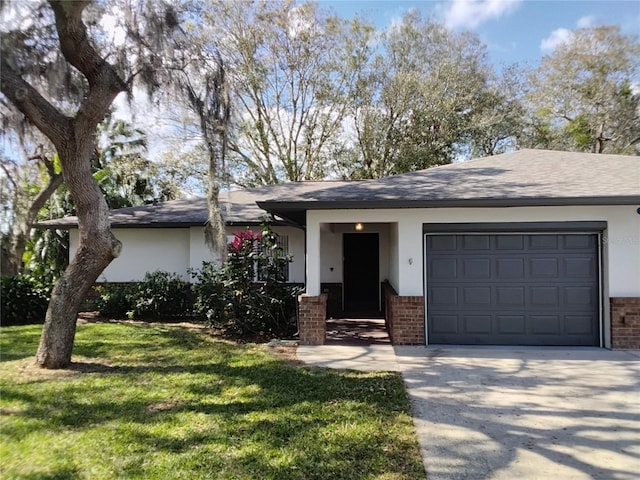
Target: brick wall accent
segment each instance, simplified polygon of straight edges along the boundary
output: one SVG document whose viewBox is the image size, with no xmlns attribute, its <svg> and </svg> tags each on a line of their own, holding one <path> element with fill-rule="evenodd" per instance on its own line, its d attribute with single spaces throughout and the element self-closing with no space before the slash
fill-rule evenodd
<svg viewBox="0 0 640 480">
<path fill-rule="evenodd" d="M 325 293 L 318 296 L 314 296 L 303 294 L 298 297 L 299 303 L 299 332 L 300 344 L 305 345 L 323 345 L 325 340 L 326 332 L 326 318 L 327 296 Z"/>
<path fill-rule="evenodd" d="M 610 298 L 611 340 L 613 349 L 640 349 L 640 297 L 616 297 Z"/>
<path fill-rule="evenodd" d="M 398 296 L 396 292 L 388 282 L 383 285 L 384 297 L 384 305 L 385 321 L 390 338 L 393 345 L 425 345 L 425 323 L 424 300 L 424 296 Z"/>
</svg>

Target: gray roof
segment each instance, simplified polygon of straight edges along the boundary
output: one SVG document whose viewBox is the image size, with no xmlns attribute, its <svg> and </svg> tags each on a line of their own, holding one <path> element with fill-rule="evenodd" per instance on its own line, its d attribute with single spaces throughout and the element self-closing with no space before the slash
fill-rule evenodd
<svg viewBox="0 0 640 480">
<path fill-rule="evenodd" d="M 261 223 L 267 211 L 281 218 L 302 225 L 306 222 L 305 212 L 310 209 L 370 208 L 404 208 L 563 205 L 640 204 L 640 156 L 631 156 L 524 149 L 515 152 L 466 161 L 375 180 L 349 181 L 294 182 L 224 193 L 220 195 L 222 214 L 228 225 L 248 225 Z M 113 227 L 174 227 L 204 225 L 207 219 L 207 206 L 205 198 L 170 201 L 158 204 L 112 210 L 111 217 Z M 78 225 L 76 216 L 41 222 L 39 226 L 49 228 L 70 228 Z"/>
<path fill-rule="evenodd" d="M 189 198 L 158 203 L 154 205 L 147 205 L 117 209 L 110 212 L 111 225 L 115 228 L 150 227 L 177 227 L 202 226 L 207 222 L 208 214 L 207 201 L 205 197 Z M 340 181 L 311 181 L 307 182 L 293 182 L 242 190 L 221 193 L 219 197 L 222 215 L 227 225 L 253 225 L 262 223 L 268 213 L 256 205 L 257 201 L 267 198 L 276 198 L 290 194 L 302 194 L 331 186 L 340 186 L 348 183 Z M 41 228 L 77 228 L 77 217 L 70 216 L 41 222 L 37 226 Z M 276 219 L 275 223 L 282 223 Z"/>
<path fill-rule="evenodd" d="M 514 152 L 455 163 L 414 172 L 307 192 L 290 191 L 290 195 L 270 198 L 258 202 L 262 208 L 286 218 L 301 220 L 298 211 L 312 209 L 361 208 L 420 208 L 458 206 L 474 207 L 493 206 L 550 205 L 640 204 L 640 156 L 631 156 L 525 149 Z"/>
</svg>

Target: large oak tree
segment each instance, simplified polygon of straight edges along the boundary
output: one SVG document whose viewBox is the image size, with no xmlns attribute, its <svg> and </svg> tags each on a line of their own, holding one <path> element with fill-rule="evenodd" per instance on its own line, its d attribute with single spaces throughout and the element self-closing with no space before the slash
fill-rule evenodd
<svg viewBox="0 0 640 480">
<path fill-rule="evenodd" d="M 60 159 L 64 181 L 72 196 L 78 218 L 79 244 L 75 257 L 53 289 L 36 358 L 38 364 L 46 368 L 60 368 L 70 364 L 75 334 L 77 313 L 89 290 L 101 272 L 120 253 L 121 245 L 110 230 L 108 206 L 92 173 L 92 160 L 96 151 L 96 129 L 107 113 L 117 95 L 126 91 L 131 96 L 134 82 L 139 80 L 152 91 L 161 85 L 162 80 L 170 77 L 171 71 L 163 61 L 171 35 L 179 23 L 175 8 L 160 2 L 126 2 L 119 6 L 78 0 L 51 0 L 46 4 L 34 6 L 26 20 L 11 30 L 3 25 L 0 89 L 7 100 L 21 113 L 28 124 L 34 126 L 51 141 Z"/>
</svg>

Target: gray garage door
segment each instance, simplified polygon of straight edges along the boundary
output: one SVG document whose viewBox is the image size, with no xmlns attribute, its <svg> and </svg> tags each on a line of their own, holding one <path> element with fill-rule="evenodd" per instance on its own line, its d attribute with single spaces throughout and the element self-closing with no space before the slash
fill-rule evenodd
<svg viewBox="0 0 640 480">
<path fill-rule="evenodd" d="M 559 345 L 599 345 L 599 286 L 597 234 L 447 234 L 426 236 L 426 284 L 428 339 L 430 344 Z"/>
</svg>

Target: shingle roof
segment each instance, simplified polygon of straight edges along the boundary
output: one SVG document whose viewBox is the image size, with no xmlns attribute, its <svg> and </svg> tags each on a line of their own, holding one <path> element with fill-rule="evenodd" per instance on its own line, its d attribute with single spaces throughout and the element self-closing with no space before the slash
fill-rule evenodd
<svg viewBox="0 0 640 480">
<path fill-rule="evenodd" d="M 410 206 L 420 207 L 456 205 L 465 206 L 536 204 L 542 205 L 575 203 L 580 204 L 618 203 L 629 204 L 640 203 L 640 157 L 634 156 L 612 155 L 526 149 L 514 152 L 436 167 L 424 170 L 309 192 L 291 191 L 288 196 L 263 200 L 258 204 L 269 210 L 285 207 L 328 208 L 370 208 Z"/>
<path fill-rule="evenodd" d="M 118 228 L 135 227 L 174 227 L 201 226 L 206 223 L 208 216 L 208 209 L 206 197 L 195 198 L 175 200 L 148 205 L 111 210 L 110 215 L 112 227 Z M 294 182 L 221 193 L 219 197 L 223 217 L 227 225 L 245 225 L 260 224 L 267 214 L 256 202 L 265 198 L 278 198 L 294 192 L 301 194 L 330 186 L 340 186 L 348 182 L 332 181 L 313 182 Z M 40 222 L 37 226 L 43 228 L 73 228 L 77 226 L 77 216 L 67 217 Z"/>
<path fill-rule="evenodd" d="M 262 222 L 266 211 L 300 224 L 304 224 L 306 209 L 362 208 L 402 208 L 462 206 L 576 205 L 621 204 L 640 204 L 640 157 L 631 156 L 524 149 L 515 152 L 492 156 L 374 180 L 356 181 L 294 182 L 224 193 L 220 197 L 223 216 L 227 224 L 254 224 Z M 198 198 L 116 210 L 111 213 L 112 227 L 144 227 L 204 225 L 207 219 L 206 199 Z M 38 226 L 50 228 L 68 228 L 78 225 L 75 216 L 43 222 Z"/>
</svg>

